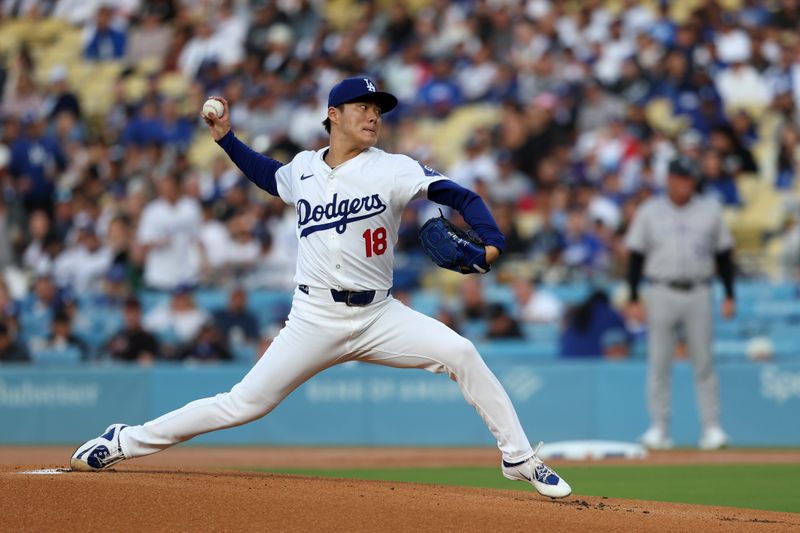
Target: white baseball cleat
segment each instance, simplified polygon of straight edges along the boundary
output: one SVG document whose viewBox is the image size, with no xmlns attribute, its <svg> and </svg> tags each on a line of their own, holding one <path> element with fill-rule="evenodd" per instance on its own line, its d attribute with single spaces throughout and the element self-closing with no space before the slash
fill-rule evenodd
<svg viewBox="0 0 800 533">
<path fill-rule="evenodd" d="M 562 498 L 571 494 L 571 486 L 564 480 L 553 470 L 545 465 L 536 455 L 544 443 L 540 442 L 534 451 L 534 455 L 527 460 L 517 463 L 509 463 L 503 460 L 502 465 L 502 475 L 508 479 L 513 480 L 525 481 L 531 483 L 536 490 L 541 494 L 553 498 Z"/>
<path fill-rule="evenodd" d="M 728 442 L 728 435 L 718 426 L 713 426 L 703 431 L 698 447 L 702 450 L 718 450 L 727 446 Z"/>
<path fill-rule="evenodd" d="M 672 449 L 674 445 L 672 440 L 664 429 L 657 426 L 651 426 L 639 439 L 642 445 L 651 450 L 667 450 Z"/>
<path fill-rule="evenodd" d="M 122 424 L 111 424 L 103 434 L 96 438 L 89 440 L 78 448 L 71 457 L 70 465 L 72 470 L 79 471 L 99 471 L 110 467 L 126 458 L 123 453 L 119 441 L 121 430 L 129 426 Z"/>
</svg>

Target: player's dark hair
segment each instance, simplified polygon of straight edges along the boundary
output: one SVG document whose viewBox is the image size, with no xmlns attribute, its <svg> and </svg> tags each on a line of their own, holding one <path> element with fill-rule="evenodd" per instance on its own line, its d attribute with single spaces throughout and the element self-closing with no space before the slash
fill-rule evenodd
<svg viewBox="0 0 800 533">
<path fill-rule="evenodd" d="M 331 131 L 331 123 L 330 119 L 326 117 L 322 122 L 322 124 L 325 130 L 329 135 Z M 336 106 L 336 109 L 340 111 L 341 112 L 343 108 L 343 105 L 339 105 L 341 106 Z"/>
</svg>

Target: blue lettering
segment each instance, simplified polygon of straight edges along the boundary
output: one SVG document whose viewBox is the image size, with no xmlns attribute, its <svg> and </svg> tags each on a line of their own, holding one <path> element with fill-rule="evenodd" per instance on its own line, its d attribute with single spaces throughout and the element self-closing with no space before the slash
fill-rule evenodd
<svg viewBox="0 0 800 533">
<path fill-rule="evenodd" d="M 337 216 L 336 209 L 336 203 L 338 194 L 334 193 L 331 201 L 325 205 L 325 216 L 327 219 L 331 219 Z"/>
<path fill-rule="evenodd" d="M 333 228 L 340 234 L 345 232 L 349 223 L 369 218 L 384 212 L 388 208 L 378 194 L 352 199 L 338 199 L 338 194 L 334 194 L 331 200 L 325 204 L 313 206 L 305 199 L 299 199 L 296 204 L 296 208 L 298 219 L 298 227 L 303 228 L 300 237 L 306 237 L 313 233 Z M 308 225 L 313 221 L 314 225 Z"/>
<path fill-rule="evenodd" d="M 337 216 L 345 216 L 348 214 L 349 200 L 345 199 L 340 202 L 338 206 L 337 212 Z"/>
<path fill-rule="evenodd" d="M 311 208 L 309 202 L 303 199 L 299 199 L 296 204 L 296 208 L 298 217 L 298 227 L 301 227 L 307 224 L 310 220 L 310 216 Z"/>
</svg>

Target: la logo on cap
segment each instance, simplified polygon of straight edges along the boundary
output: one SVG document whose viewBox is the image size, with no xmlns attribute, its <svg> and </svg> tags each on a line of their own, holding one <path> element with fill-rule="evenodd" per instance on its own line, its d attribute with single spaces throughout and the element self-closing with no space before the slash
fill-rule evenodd
<svg viewBox="0 0 800 533">
<path fill-rule="evenodd" d="M 376 92 L 376 88 L 374 84 L 368 78 L 364 78 L 364 80 L 366 84 L 367 90 L 371 92 Z"/>
</svg>

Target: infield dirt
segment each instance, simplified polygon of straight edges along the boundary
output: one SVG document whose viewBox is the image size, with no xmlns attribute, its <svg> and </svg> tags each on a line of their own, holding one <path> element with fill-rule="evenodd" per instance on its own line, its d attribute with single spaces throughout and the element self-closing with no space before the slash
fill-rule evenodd
<svg viewBox="0 0 800 533">
<path fill-rule="evenodd" d="M 497 463 L 496 451 L 483 449 L 371 449 L 179 448 L 119 465 L 115 471 L 96 473 L 65 473 L 54 475 L 25 475 L 21 473 L 36 469 L 65 467 L 71 450 L 64 448 L 0 448 L 0 527 L 5 531 L 318 531 L 633 531 L 797 531 L 800 527 L 800 514 L 593 497 L 576 495 L 557 501 L 524 492 L 403 483 L 328 479 L 223 470 L 232 467 L 336 467 L 484 465 Z M 774 461 L 795 462 L 798 453 L 758 454 L 724 452 L 716 455 L 686 453 L 654 455 L 647 463 L 683 463 L 713 459 L 723 462 Z"/>
</svg>

